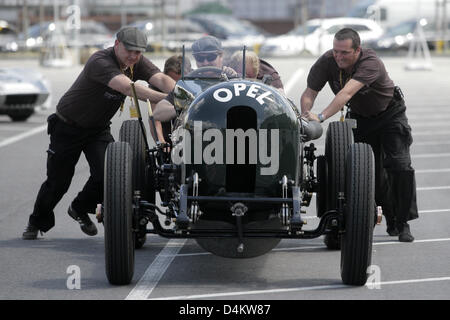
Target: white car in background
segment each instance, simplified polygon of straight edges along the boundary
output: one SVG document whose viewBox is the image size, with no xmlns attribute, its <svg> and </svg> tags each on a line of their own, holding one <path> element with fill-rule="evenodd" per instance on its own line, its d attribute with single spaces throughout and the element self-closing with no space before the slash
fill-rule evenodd
<svg viewBox="0 0 450 320">
<path fill-rule="evenodd" d="M 320 19 L 313 19 L 308 21 L 305 26 L 301 25 L 284 35 L 268 38 L 263 44 L 260 49 L 260 56 L 294 56 L 303 52 L 307 52 L 315 56 L 321 55 L 328 50 L 332 49 L 334 36 L 336 32 L 343 28 L 351 28 L 358 32 L 363 45 L 365 41 L 377 39 L 383 34 L 383 30 L 375 21 L 368 19 L 341 17 L 342 18 Z"/>
<path fill-rule="evenodd" d="M 21 68 L 0 68 L 0 114 L 6 114 L 14 121 L 25 121 L 34 113 L 37 108 L 46 109 L 50 108 L 51 104 L 50 89 L 50 82 L 38 72 L 32 70 Z"/>
</svg>

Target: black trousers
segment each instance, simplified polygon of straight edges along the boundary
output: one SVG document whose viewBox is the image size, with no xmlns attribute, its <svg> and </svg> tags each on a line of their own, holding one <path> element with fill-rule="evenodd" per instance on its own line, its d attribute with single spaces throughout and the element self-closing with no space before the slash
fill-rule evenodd
<svg viewBox="0 0 450 320">
<path fill-rule="evenodd" d="M 401 226 L 408 221 L 414 219 L 418 218 L 418 212 L 416 194 L 415 172 L 411 165 L 410 146 L 413 141 L 411 134 L 411 128 L 405 113 L 406 107 L 403 99 L 399 98 L 393 100 L 390 104 L 387 110 L 378 116 L 372 118 L 362 117 L 350 112 L 350 117 L 357 120 L 357 128 L 354 130 L 355 142 L 361 142 L 368 143 L 372 147 L 375 158 L 375 194 L 377 205 L 381 205 L 388 224 Z"/>
<path fill-rule="evenodd" d="M 105 128 L 87 129 L 72 126 L 64 122 L 55 115 L 57 114 L 51 114 L 48 119 L 48 132 L 50 135 L 50 144 L 47 153 L 47 179 L 41 186 L 37 196 L 32 214 L 30 215 L 29 222 L 45 233 L 55 225 L 54 209 L 63 196 L 67 191 L 71 183 L 75 171 L 75 167 L 80 157 L 81 153 L 84 153 L 90 168 L 90 176 L 83 188 L 72 202 L 72 206 L 75 211 L 82 213 L 94 213 L 96 205 L 102 202 L 103 195 L 104 156 L 108 144 L 113 141 L 109 126 Z"/>
</svg>

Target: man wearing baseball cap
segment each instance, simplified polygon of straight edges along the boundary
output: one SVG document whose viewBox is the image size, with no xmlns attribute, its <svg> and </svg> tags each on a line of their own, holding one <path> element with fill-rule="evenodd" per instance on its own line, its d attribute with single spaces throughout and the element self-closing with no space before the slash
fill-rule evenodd
<svg viewBox="0 0 450 320">
<path fill-rule="evenodd" d="M 90 166 L 90 177 L 85 185 L 72 202 L 68 210 L 69 216 L 79 223 L 82 231 L 92 237 L 98 230 L 87 214 L 94 213 L 97 204 L 103 202 L 103 185 L 104 155 L 108 144 L 114 140 L 110 132 L 110 121 L 127 97 L 132 95 L 130 83 L 139 80 L 144 80 L 162 91 L 158 92 L 140 84 L 135 85 L 137 95 L 139 99 L 156 103 L 161 100 L 174 88 L 175 81 L 163 73 L 150 61 L 142 55 L 148 45 L 145 34 L 133 27 L 125 27 L 119 31 L 113 47 L 98 51 L 91 56 L 80 74 L 71 87 L 62 97 L 56 107 L 56 112 L 48 117 L 48 133 L 50 137 L 50 144 L 47 153 L 47 178 L 39 190 L 34 208 L 22 237 L 29 240 L 36 239 L 39 231 L 46 232 L 55 225 L 54 208 L 69 188 L 79 157 L 83 152 Z"/>
<path fill-rule="evenodd" d="M 195 41 L 192 45 L 192 53 L 195 60 L 198 68 L 209 66 L 217 67 L 222 69 L 225 74 L 229 77 L 236 77 L 237 73 L 233 69 L 229 67 L 223 66 L 223 51 L 222 46 L 220 40 L 213 36 L 205 36 Z"/>
<path fill-rule="evenodd" d="M 192 45 L 192 53 L 198 68 L 207 67 L 215 67 L 220 69 L 230 78 L 239 76 L 234 69 L 223 65 L 223 49 L 220 40 L 213 36 L 205 36 L 195 41 Z M 175 117 L 176 113 L 174 105 L 174 96 L 172 91 L 162 100 L 156 105 L 153 114 L 155 119 L 162 121 L 169 121 Z M 158 136 L 163 137 L 162 130 L 158 131 Z"/>
</svg>

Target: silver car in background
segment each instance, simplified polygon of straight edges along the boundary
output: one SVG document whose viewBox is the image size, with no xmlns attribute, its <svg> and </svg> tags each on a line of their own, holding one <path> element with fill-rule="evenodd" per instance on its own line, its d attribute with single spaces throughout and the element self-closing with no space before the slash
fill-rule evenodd
<svg viewBox="0 0 450 320">
<path fill-rule="evenodd" d="M 49 81 L 43 77 L 43 75 L 33 70 L 21 68 L 0 68 L 0 114 L 8 115 L 14 121 L 25 121 L 34 113 L 37 108 L 47 109 L 51 107 L 50 86 Z"/>
<path fill-rule="evenodd" d="M 304 52 L 317 56 L 322 54 L 332 48 L 333 44 L 333 39 L 336 32 L 343 28 L 351 28 L 358 32 L 360 36 L 363 45 L 368 41 L 379 38 L 383 34 L 383 30 L 374 20 L 346 17 L 338 17 L 340 18 L 320 19 L 313 19 L 308 21 L 305 26 L 299 26 L 287 34 L 275 37 L 267 38 L 261 47 L 260 52 L 261 56 L 293 56 L 298 55 Z"/>
</svg>

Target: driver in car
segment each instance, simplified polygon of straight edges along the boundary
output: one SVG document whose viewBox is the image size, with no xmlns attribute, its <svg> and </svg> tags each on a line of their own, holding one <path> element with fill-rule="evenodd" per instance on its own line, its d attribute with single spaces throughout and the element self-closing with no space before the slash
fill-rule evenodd
<svg viewBox="0 0 450 320">
<path fill-rule="evenodd" d="M 223 65 L 223 51 L 221 43 L 216 37 L 210 36 L 206 36 L 199 39 L 192 44 L 192 52 L 198 68 L 207 67 L 215 67 L 223 70 L 221 71 L 226 74 L 228 78 L 238 77 L 237 72 L 231 68 Z M 176 113 L 174 105 L 174 94 L 173 90 L 167 96 L 167 97 L 156 104 L 153 113 L 154 119 L 161 122 L 168 121 L 176 117 Z M 162 132 L 158 132 L 158 136 L 163 136 Z M 210 71 L 205 71 L 205 75 L 206 77 Z"/>
</svg>

